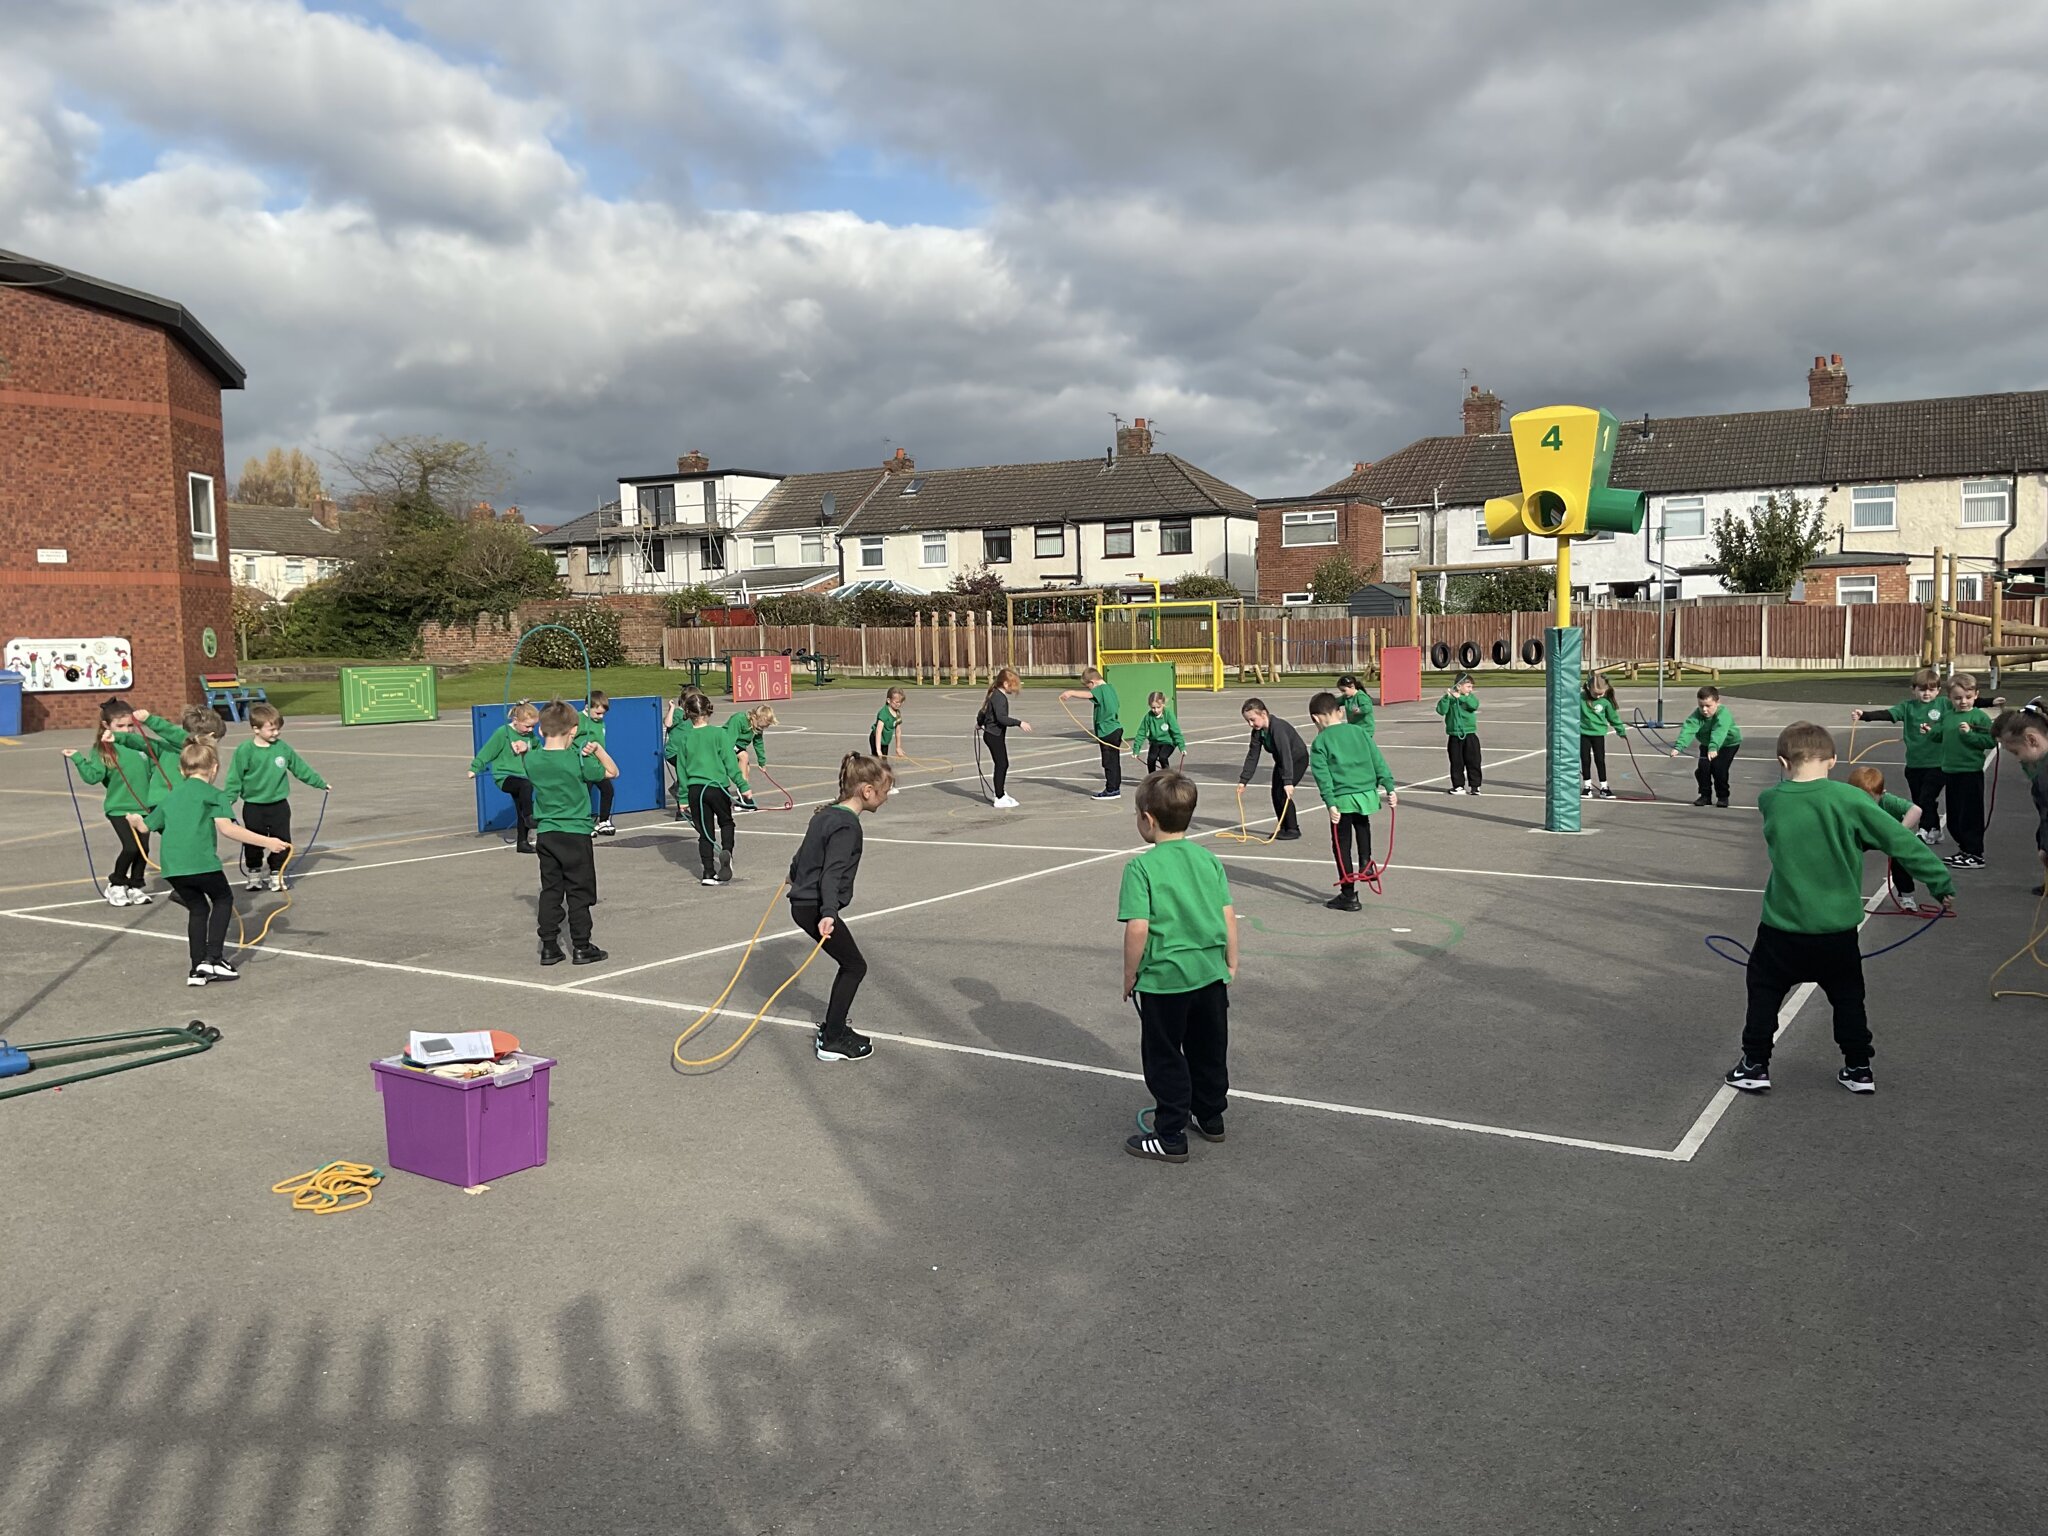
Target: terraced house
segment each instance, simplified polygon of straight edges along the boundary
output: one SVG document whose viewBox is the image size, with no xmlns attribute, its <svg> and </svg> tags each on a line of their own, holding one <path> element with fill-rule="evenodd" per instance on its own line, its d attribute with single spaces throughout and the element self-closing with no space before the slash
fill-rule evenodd
<svg viewBox="0 0 2048 1536">
<path fill-rule="evenodd" d="M 1745 518 L 1770 492 L 1788 490 L 1823 505 L 1834 543 L 1806 572 L 1806 600 L 1851 603 L 1926 599 L 1933 589 L 1935 548 L 1961 555 L 1960 597 L 1978 597 L 1993 570 L 2037 581 L 2048 575 L 2048 390 L 1850 405 L 1848 373 L 1839 354 L 1815 357 L 1804 408 L 1623 421 L 1612 473 L 1613 482 L 1649 493 L 1644 532 L 1633 538 L 1610 535 L 1575 546 L 1572 572 L 1582 595 L 1620 599 L 1654 597 L 1660 577 L 1677 597 L 1724 591 L 1712 561 L 1712 528 L 1723 514 Z M 1517 474 L 1500 402 L 1475 390 L 1467 397 L 1465 433 L 1420 440 L 1308 497 L 1262 504 L 1262 546 L 1270 547 L 1316 510 L 1333 533 L 1340 511 L 1363 543 L 1377 531 L 1384 579 L 1405 581 L 1413 564 L 1471 564 L 1545 556 L 1526 539 L 1490 540 L 1484 526 L 1483 501 L 1516 490 Z M 1306 602 L 1306 593 L 1285 586 L 1285 567 L 1262 560 L 1262 599 Z"/>
</svg>

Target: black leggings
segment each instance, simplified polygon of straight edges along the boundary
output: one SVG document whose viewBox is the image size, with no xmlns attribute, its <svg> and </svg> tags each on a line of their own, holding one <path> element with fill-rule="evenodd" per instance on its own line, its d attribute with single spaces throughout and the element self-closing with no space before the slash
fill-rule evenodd
<svg viewBox="0 0 2048 1536">
<path fill-rule="evenodd" d="M 172 890 L 172 899 L 187 910 L 188 918 L 188 946 L 191 962 L 194 967 L 206 962 L 223 960 L 225 935 L 234 911 L 233 892 L 224 871 L 215 870 L 205 874 L 168 877 Z"/>
<path fill-rule="evenodd" d="M 735 829 L 732 798 L 722 786 L 691 784 L 687 790 L 691 818 L 698 832 L 698 850 L 704 875 L 716 875 L 715 850 L 711 832 L 714 820 L 719 832 L 719 841 L 729 858 L 735 847 Z"/>
<path fill-rule="evenodd" d="M 1607 781 L 1605 735 L 1581 734 L 1580 746 L 1581 774 L 1583 780 L 1592 780 L 1597 769 L 1597 781 L 1604 786 Z"/>
<path fill-rule="evenodd" d="M 1985 824 L 1985 775 L 1981 767 L 1961 772 L 1943 772 L 1948 832 L 1954 839 L 1960 852 L 1979 857 L 1983 856 Z"/>
<path fill-rule="evenodd" d="M 994 789 L 994 798 L 1002 798 L 1005 793 L 1007 775 L 1009 764 L 1005 733 L 1000 731 L 984 731 L 981 736 L 989 751 L 992 764 L 992 781 Z"/>
<path fill-rule="evenodd" d="M 289 800 L 274 802 L 243 802 L 241 821 L 247 830 L 291 842 L 291 817 Z M 243 844 L 241 848 L 242 869 L 252 874 L 263 870 L 267 851 L 259 846 Z M 268 867 L 273 873 L 281 870 L 288 854 L 284 852 L 267 852 Z"/>
<path fill-rule="evenodd" d="M 1480 737 L 1473 735 L 1447 737 L 1447 750 L 1452 788 L 1468 787 L 1476 791 L 1482 786 L 1481 748 Z"/>
<path fill-rule="evenodd" d="M 505 778 L 500 787 L 514 801 L 516 812 L 516 827 L 518 842 L 529 843 L 534 825 L 532 784 L 530 780 L 522 775 Z"/>
<path fill-rule="evenodd" d="M 1098 739 L 1099 753 L 1105 779 L 1105 791 L 1113 793 L 1120 792 L 1122 780 L 1122 758 L 1124 734 L 1119 728 Z"/>
<path fill-rule="evenodd" d="M 834 960 L 838 967 L 830 992 L 822 1033 L 829 1036 L 843 1033 L 850 1028 L 849 1017 L 854 998 L 867 971 L 866 963 L 842 914 L 835 915 L 833 935 L 824 941 L 824 952 Z M 814 939 L 819 937 L 822 909 L 814 904 L 791 902 L 792 919 L 800 929 Z"/>
<path fill-rule="evenodd" d="M 116 832 L 121 848 L 107 882 L 115 886 L 139 889 L 145 886 L 149 835 L 146 831 L 138 832 L 125 816 L 110 816 L 106 818 Z"/>
<path fill-rule="evenodd" d="M 1751 1062 L 1769 1063 L 1783 1001 L 1792 988 L 1809 981 L 1816 983 L 1833 1007 L 1834 1039 L 1849 1068 L 1868 1067 L 1873 1053 L 1857 932 L 1853 931 L 1812 934 L 1786 931 L 1760 924 L 1747 967 L 1747 1007 L 1742 1042 L 1743 1055 Z"/>
<path fill-rule="evenodd" d="M 1170 767 L 1175 750 L 1170 742 L 1148 742 L 1146 762 L 1148 774 L 1162 771 Z"/>
<path fill-rule="evenodd" d="M 1373 863 L 1371 824 L 1368 816 L 1356 813 L 1342 812 L 1339 821 L 1331 825 L 1332 841 L 1339 873 L 1347 882 L 1358 870 L 1371 868 Z M 1355 848 L 1355 863 L 1351 852 Z"/>
<path fill-rule="evenodd" d="M 597 818 L 601 821 L 611 819 L 613 810 L 615 790 L 615 780 L 607 776 L 596 785 L 598 797 Z"/>
<path fill-rule="evenodd" d="M 1938 766 L 1907 767 L 1904 771 L 1911 798 L 1921 811 L 1921 830 L 1931 833 L 1938 832 L 1942 829 L 1941 798 L 1945 775 Z"/>
</svg>

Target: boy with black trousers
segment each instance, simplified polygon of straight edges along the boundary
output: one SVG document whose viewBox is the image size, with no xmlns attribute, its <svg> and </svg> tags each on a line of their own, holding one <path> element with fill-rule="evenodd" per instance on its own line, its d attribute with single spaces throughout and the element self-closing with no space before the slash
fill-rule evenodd
<svg viewBox="0 0 2048 1536">
<path fill-rule="evenodd" d="M 1454 795 L 1479 795 L 1483 781 L 1482 750 L 1476 723 L 1480 702 L 1476 696 L 1476 682 L 1470 674 L 1461 672 L 1436 705 L 1436 711 L 1445 721 L 1450 786 L 1447 792 Z"/>
<path fill-rule="evenodd" d="M 1832 737 L 1822 726 L 1800 721 L 1786 728 L 1777 739 L 1777 755 L 1787 777 L 1760 793 L 1758 804 L 1771 863 L 1755 942 L 1747 963 L 1747 1008 L 1740 1059 L 1723 1080 L 1744 1093 L 1770 1089 L 1769 1065 L 1784 997 L 1797 985 L 1813 981 L 1827 997 L 1834 1012 L 1834 1038 L 1845 1059 L 1836 1081 L 1855 1094 L 1875 1091 L 1858 932 L 1865 913 L 1862 901 L 1863 853 L 1881 851 L 1924 882 L 1946 911 L 1953 911 L 1953 880 L 1938 859 L 1859 787 L 1829 778 L 1837 757 Z"/>
<path fill-rule="evenodd" d="M 1937 727 L 1946 710 L 1940 673 L 1930 666 L 1914 673 L 1909 696 L 1889 708 L 1851 710 L 1852 721 L 1892 720 L 1901 724 L 1905 753 L 1905 776 L 1911 801 L 1920 808 L 1919 838 L 1930 847 L 1942 842 L 1940 803 L 1943 776 L 1941 768 L 1942 748 Z"/>
<path fill-rule="evenodd" d="M 1188 1160 L 1187 1126 L 1207 1141 L 1222 1143 L 1227 1096 L 1228 989 L 1237 969 L 1237 931 L 1227 875 L 1220 860 L 1206 846 L 1185 839 L 1199 796 L 1193 779 L 1172 769 L 1146 777 L 1137 793 L 1137 828 L 1149 848 L 1124 866 L 1117 915 L 1123 925 L 1123 993 L 1135 1002 L 1141 1021 L 1141 1056 L 1145 1080 L 1157 1103 L 1151 1128 L 1127 1138 L 1124 1149 L 1132 1156 L 1173 1163 Z"/>
<path fill-rule="evenodd" d="M 539 712 L 544 746 L 525 755 L 524 765 L 531 784 L 540 879 L 537 928 L 540 964 L 551 967 L 570 957 L 576 965 L 594 964 L 609 956 L 594 944 L 591 908 L 597 898 L 590 787 L 616 777 L 618 767 L 599 740 L 579 739 L 581 718 L 573 705 L 556 699 Z M 566 957 L 558 942 L 566 905 L 572 953 Z"/>
<path fill-rule="evenodd" d="M 601 746 L 607 745 L 605 720 L 609 709 L 609 698 L 605 691 L 592 689 L 582 714 L 574 745 L 579 751 L 589 741 Z M 597 783 L 598 802 L 592 834 L 600 836 L 615 836 L 617 831 L 612 816 L 615 797 L 615 778 L 608 775 Z"/>
<path fill-rule="evenodd" d="M 290 776 L 314 788 L 329 791 L 330 786 L 289 744 L 282 742 L 283 716 L 276 706 L 260 701 L 249 706 L 247 717 L 253 736 L 238 745 L 230 761 L 224 790 L 229 798 L 242 800 L 241 822 L 248 830 L 290 844 L 292 836 L 289 791 Z M 266 879 L 264 849 L 255 845 L 244 845 L 243 868 L 247 890 L 284 891 L 283 853 L 269 852 Z"/>
<path fill-rule="evenodd" d="M 1977 688 L 1973 675 L 1957 672 L 1948 679 L 1947 711 L 1938 723 L 1921 727 L 1924 733 L 1938 739 L 1948 826 L 1958 850 L 1944 861 L 1952 869 L 1977 870 L 1984 868 L 1985 796 L 1984 780 L 1986 756 L 1996 749 L 1997 740 L 1990 715 L 1977 706 Z"/>
<path fill-rule="evenodd" d="M 1084 689 L 1062 691 L 1059 696 L 1062 701 L 1090 699 L 1093 705 L 1091 733 L 1098 743 L 1105 782 L 1104 789 L 1091 797 L 1098 800 L 1119 799 L 1121 790 L 1123 734 L 1120 716 L 1120 702 L 1115 690 L 1095 667 L 1083 672 Z"/>
<path fill-rule="evenodd" d="M 1311 698 L 1308 711 L 1319 730 L 1310 752 L 1310 769 L 1329 814 L 1333 846 L 1339 875 L 1339 893 L 1325 905 L 1334 910 L 1357 911 L 1363 908 L 1353 879 L 1358 870 L 1374 872 L 1370 816 L 1380 808 L 1382 792 L 1388 805 L 1396 805 L 1395 782 L 1390 767 L 1369 732 L 1346 718 L 1345 702 L 1336 694 L 1321 691 Z"/>
<path fill-rule="evenodd" d="M 1742 743 L 1742 733 L 1731 712 L 1726 707 L 1717 688 L 1703 685 L 1696 693 L 1697 709 L 1682 722 L 1671 756 L 1678 759 L 1697 741 L 1699 757 L 1695 772 L 1698 795 L 1693 805 L 1727 808 L 1730 802 L 1730 769 Z"/>
<path fill-rule="evenodd" d="M 194 731 L 179 752 L 180 782 L 144 816 L 129 816 L 136 829 L 162 833 L 160 852 L 161 872 L 172 888 L 172 900 L 186 909 L 188 918 L 189 987 L 237 980 L 240 972 L 224 958 L 225 934 L 234 913 L 234 897 L 218 856 L 217 837 L 223 835 L 241 844 L 283 854 L 290 846 L 277 838 L 246 829 L 232 820 L 233 803 L 215 783 L 220 761 L 211 737 Z"/>
<path fill-rule="evenodd" d="M 1272 717 L 1262 699 L 1248 698 L 1240 712 L 1250 729 L 1250 742 L 1237 787 L 1240 797 L 1256 772 L 1261 752 L 1269 752 L 1274 761 L 1271 783 L 1271 796 L 1274 813 L 1279 823 L 1276 837 L 1280 840 L 1298 839 L 1301 835 L 1294 803 L 1294 791 L 1308 771 L 1309 754 L 1302 737 L 1289 722 Z"/>
</svg>

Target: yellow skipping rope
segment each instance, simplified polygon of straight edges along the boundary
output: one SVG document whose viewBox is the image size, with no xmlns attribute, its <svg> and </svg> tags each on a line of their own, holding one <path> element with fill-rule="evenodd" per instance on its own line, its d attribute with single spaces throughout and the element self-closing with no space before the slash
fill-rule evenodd
<svg viewBox="0 0 2048 1536">
<path fill-rule="evenodd" d="M 372 1165 L 343 1161 L 336 1161 L 273 1185 L 271 1193 L 292 1195 L 292 1209 L 322 1214 L 333 1214 L 371 1204 L 373 1188 L 383 1180 L 383 1174 Z"/>
<path fill-rule="evenodd" d="M 735 1041 L 715 1055 L 701 1059 L 686 1058 L 681 1053 L 685 1044 L 717 1014 L 742 975 L 768 921 L 787 886 L 786 881 L 778 886 L 746 946 L 738 966 L 721 993 L 676 1039 L 672 1048 L 672 1061 L 677 1068 L 697 1071 L 716 1069 L 734 1057 L 759 1027 L 768 1011 L 785 991 L 801 976 L 822 949 L 825 941 L 821 938 L 797 968 L 767 999 Z"/>
<path fill-rule="evenodd" d="M 2024 989 L 2000 989 L 1997 985 L 1998 978 L 2007 969 L 2023 957 L 2031 959 L 2037 968 L 2048 970 L 2048 964 L 2039 953 L 2038 947 L 2044 938 L 2048 938 L 2048 927 L 2041 922 L 2044 905 L 2048 905 L 2048 891 L 2044 891 L 2043 897 L 2038 899 L 2030 925 L 2030 938 L 2022 947 L 2000 965 L 1990 976 L 1991 994 L 1994 999 L 2017 996 L 2022 997 L 2048 998 L 2048 992 Z"/>
</svg>

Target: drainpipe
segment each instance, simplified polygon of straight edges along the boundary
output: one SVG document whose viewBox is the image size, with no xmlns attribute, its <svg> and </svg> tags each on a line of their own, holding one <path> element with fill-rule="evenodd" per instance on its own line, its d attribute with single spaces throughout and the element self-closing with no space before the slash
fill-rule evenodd
<svg viewBox="0 0 2048 1536">
<path fill-rule="evenodd" d="M 2007 540 L 2016 529 L 2018 517 L 2019 475 L 2015 465 L 2008 478 L 2009 498 L 2008 521 L 1998 537 L 1996 545 L 1994 579 L 2002 583 L 2006 578 L 2006 550 Z"/>
</svg>

